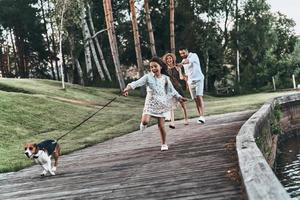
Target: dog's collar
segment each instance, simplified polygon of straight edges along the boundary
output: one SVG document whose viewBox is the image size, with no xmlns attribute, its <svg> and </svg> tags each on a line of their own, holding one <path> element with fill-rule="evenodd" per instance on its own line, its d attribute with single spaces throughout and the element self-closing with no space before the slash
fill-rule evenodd
<svg viewBox="0 0 300 200">
<path fill-rule="evenodd" d="M 42 154 L 42 150 L 39 150 L 35 155 L 34 153 L 32 158 L 36 159 L 40 157 L 39 156 Z"/>
</svg>

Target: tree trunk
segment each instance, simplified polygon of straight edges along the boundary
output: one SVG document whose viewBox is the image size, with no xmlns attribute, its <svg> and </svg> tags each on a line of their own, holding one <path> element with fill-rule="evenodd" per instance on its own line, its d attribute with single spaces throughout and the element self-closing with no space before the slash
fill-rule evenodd
<svg viewBox="0 0 300 200">
<path fill-rule="evenodd" d="M 13 52 L 15 61 L 16 69 L 16 74 L 14 75 L 19 76 L 19 59 L 17 55 L 16 49 L 15 42 L 11 28 L 9 30 L 11 42 L 12 44 Z"/>
<path fill-rule="evenodd" d="M 61 76 L 62 85 L 62 89 L 65 89 L 65 80 L 64 73 L 63 56 L 62 43 L 63 31 L 64 15 L 66 4 L 66 0 L 64 0 L 62 9 L 61 14 L 60 24 L 59 29 L 59 58 L 60 62 Z"/>
<path fill-rule="evenodd" d="M 239 13 L 238 0 L 236 0 L 236 11 L 235 15 L 236 19 L 236 33 L 237 37 L 236 42 L 236 70 L 237 87 L 236 87 L 239 93 L 240 76 L 240 72 L 239 59 L 240 54 L 239 56 L 239 39 L 238 41 L 239 23 L 238 19 L 239 17 Z"/>
<path fill-rule="evenodd" d="M 170 0 L 170 43 L 171 51 L 174 55 L 175 53 L 175 38 L 174 23 L 174 10 L 175 12 L 174 5 L 174 0 Z"/>
<path fill-rule="evenodd" d="M 134 0 L 130 0 L 130 5 L 131 17 L 133 33 L 134 37 L 135 49 L 137 62 L 139 74 L 140 77 L 142 77 L 144 73 L 143 72 L 143 67 L 141 51 L 140 44 L 139 34 L 136 15 L 135 9 Z"/>
<path fill-rule="evenodd" d="M 222 47 L 223 49 L 223 53 L 226 49 L 229 41 L 228 30 L 228 25 L 229 15 L 231 11 L 231 9 L 230 9 L 233 2 L 234 1 L 230 0 L 228 4 L 226 1 L 225 7 L 226 5 L 225 12 L 224 28 L 224 35 L 223 33 L 224 42 L 223 47 Z"/>
<path fill-rule="evenodd" d="M 105 80 L 105 77 L 103 72 L 98 58 L 97 55 L 94 42 L 91 37 L 90 31 L 86 20 L 85 18 L 85 25 L 86 23 L 85 29 L 86 27 L 86 33 L 89 39 L 87 40 L 89 41 L 86 41 L 90 46 L 92 53 L 93 58 L 97 68 L 101 80 Z"/>
<path fill-rule="evenodd" d="M 72 67 L 72 72 L 70 73 L 72 73 L 69 77 L 69 82 L 74 83 L 72 84 L 77 83 L 75 80 L 76 59 L 74 55 L 75 46 L 74 35 L 73 33 L 69 33 L 69 37 L 68 37 L 70 48 L 71 63 Z"/>
<path fill-rule="evenodd" d="M 1 71 L 0 78 L 3 77 L 8 77 L 9 73 L 9 66 L 8 68 L 9 62 L 9 48 L 10 47 L 6 46 L 7 47 L 3 46 L 3 50 L 0 65 L 1 63 L 0 67 Z M 2 48 L 1 49 L 2 51 Z"/>
<path fill-rule="evenodd" d="M 135 49 L 137 62 L 139 74 L 139 77 L 142 77 L 144 74 L 144 70 L 142 61 L 142 57 L 140 45 L 140 39 L 137 22 L 136 13 L 135 9 L 134 0 L 130 0 L 129 2 L 130 4 L 130 9 L 132 25 L 133 33 L 134 37 Z M 142 97 L 146 96 L 146 89 L 145 87 L 141 87 L 141 91 L 140 89 L 141 95 Z"/>
<path fill-rule="evenodd" d="M 208 91 L 209 87 L 209 58 L 209 52 L 208 50 L 209 46 L 208 42 L 209 40 L 210 26 L 209 22 L 210 24 L 210 0 L 208 0 L 208 5 L 207 20 L 208 18 L 207 23 L 207 27 L 206 34 L 207 32 L 206 39 L 206 58 L 205 75 L 205 90 Z"/>
<path fill-rule="evenodd" d="M 20 35 L 18 30 L 16 30 L 18 29 L 14 30 L 15 36 L 16 50 L 18 51 L 16 51 L 18 55 L 19 61 L 19 68 L 20 76 L 21 78 L 25 78 L 27 77 L 26 74 L 25 57 L 24 52 L 24 47 L 25 49 L 24 44 L 25 46 L 23 39 Z"/>
<path fill-rule="evenodd" d="M 155 41 L 153 31 L 151 20 L 149 6 L 148 0 L 144 0 L 144 6 L 146 17 L 146 22 L 149 36 L 150 44 L 151 54 L 152 56 L 156 56 Z"/>
<path fill-rule="evenodd" d="M 89 33 L 88 26 L 85 19 L 86 15 L 86 11 L 83 5 L 79 2 L 79 3 L 81 10 L 81 22 L 83 35 L 84 41 L 84 48 L 85 60 L 86 66 L 87 78 L 93 80 L 92 64 L 91 55 L 90 47 L 89 42 L 90 37 Z"/>
<path fill-rule="evenodd" d="M 50 22 L 49 20 L 50 24 L 52 36 L 51 34 L 52 45 L 53 53 L 51 56 L 51 62 L 54 58 L 55 64 L 56 74 L 57 80 L 60 80 L 59 72 L 58 63 L 57 54 L 57 50 L 55 42 L 55 30 L 54 30 L 52 17 L 50 17 Z M 47 0 L 48 4 L 48 9 L 50 9 L 50 0 Z"/>
<path fill-rule="evenodd" d="M 115 66 L 116 71 L 116 75 L 118 79 L 120 88 L 122 91 L 125 87 L 125 84 L 123 76 L 121 69 L 119 58 L 117 43 L 114 26 L 113 22 L 113 18 L 111 4 L 111 0 L 103 0 L 103 4 L 106 22 L 108 32 L 108 36 L 110 44 L 112 55 Z"/>
<path fill-rule="evenodd" d="M 76 60 L 75 58 L 75 63 L 77 64 L 75 64 L 77 68 L 80 81 L 81 85 L 84 85 L 83 74 L 80 63 L 77 58 Z"/>
<path fill-rule="evenodd" d="M 88 4 L 88 13 L 90 22 L 92 37 L 91 39 L 94 39 L 96 44 L 97 49 L 99 54 L 102 65 L 106 75 L 109 80 L 112 81 L 109 71 L 107 67 L 105 59 L 104 60 L 103 52 L 98 39 L 96 35 L 94 34 L 96 34 L 95 29 L 93 23 L 92 17 L 91 14 L 90 7 Z"/>
<path fill-rule="evenodd" d="M 51 69 L 53 80 L 55 80 L 55 76 L 54 67 L 53 65 L 51 53 L 50 42 L 48 34 L 47 24 L 45 15 L 44 5 L 43 0 L 40 0 L 42 15 L 43 20 L 44 24 L 45 33 L 47 45 L 48 53 L 48 57 Z"/>
<path fill-rule="evenodd" d="M 82 9 L 84 13 L 85 17 L 84 16 L 85 23 L 84 21 L 85 25 L 84 26 L 86 34 L 87 34 L 88 40 L 84 42 L 87 42 L 90 46 L 94 60 L 95 63 L 101 80 L 105 80 L 105 77 L 101 67 L 100 64 L 96 51 L 94 42 L 91 35 L 88 25 L 88 23 L 86 19 L 86 9 L 84 5 L 83 4 L 83 9 Z"/>
<path fill-rule="evenodd" d="M 3 76 L 4 61 L 4 55 L 3 48 L 4 48 L 0 42 L 0 78 L 4 77 Z"/>
<path fill-rule="evenodd" d="M 209 88 L 209 86 L 208 88 L 209 80 L 209 60 L 210 62 L 209 58 L 209 54 L 207 49 L 206 54 L 206 61 L 205 76 L 206 76 L 205 81 L 205 88 L 207 92 Z"/>
<path fill-rule="evenodd" d="M 230 1 L 225 1 L 225 16 L 224 25 L 223 38 L 224 42 L 222 46 L 222 56 L 221 65 L 222 67 L 228 62 L 226 52 L 227 54 L 227 47 L 229 42 L 228 25 L 229 16 L 232 11 L 232 8 L 233 0 L 228 0 Z"/>
<path fill-rule="evenodd" d="M 64 82 L 69 82 L 69 75 L 68 70 L 66 64 L 66 56 L 64 52 L 62 50 L 62 60 L 63 62 L 62 63 L 64 79 Z"/>
<path fill-rule="evenodd" d="M 5 58 L 5 53 L 3 52 L 4 50 L 4 48 L 1 43 L 0 50 L 0 78 L 5 77 L 4 72 L 5 59 L 4 56 Z"/>
</svg>

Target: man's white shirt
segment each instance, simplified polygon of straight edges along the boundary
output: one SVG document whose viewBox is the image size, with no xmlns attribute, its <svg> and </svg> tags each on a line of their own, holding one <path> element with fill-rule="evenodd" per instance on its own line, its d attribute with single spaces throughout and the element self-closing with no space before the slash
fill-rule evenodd
<svg viewBox="0 0 300 200">
<path fill-rule="evenodd" d="M 189 60 L 189 63 L 183 65 L 185 73 L 188 77 L 188 84 L 190 84 L 194 82 L 196 82 L 200 80 L 204 79 L 204 76 L 202 72 L 200 62 L 198 57 L 196 53 L 191 53 L 191 51 L 188 55 L 187 59 Z"/>
</svg>

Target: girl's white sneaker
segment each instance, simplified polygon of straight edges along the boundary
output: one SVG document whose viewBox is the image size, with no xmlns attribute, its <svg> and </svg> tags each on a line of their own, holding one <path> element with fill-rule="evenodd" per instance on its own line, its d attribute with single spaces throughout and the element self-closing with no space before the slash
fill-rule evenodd
<svg viewBox="0 0 300 200">
<path fill-rule="evenodd" d="M 204 116 L 200 116 L 197 121 L 197 123 L 205 124 L 203 123 L 205 123 L 205 119 Z"/>
<path fill-rule="evenodd" d="M 168 149 L 168 145 L 166 144 L 162 144 L 161 147 L 161 151 L 167 151 Z"/>
<path fill-rule="evenodd" d="M 148 125 L 143 125 L 141 122 L 140 127 L 140 132 L 143 133 L 147 126 Z"/>
</svg>

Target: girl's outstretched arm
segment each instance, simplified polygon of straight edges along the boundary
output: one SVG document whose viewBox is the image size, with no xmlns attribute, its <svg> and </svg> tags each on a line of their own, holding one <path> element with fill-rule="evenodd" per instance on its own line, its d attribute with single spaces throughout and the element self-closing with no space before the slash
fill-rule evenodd
<svg viewBox="0 0 300 200">
<path fill-rule="evenodd" d="M 146 84 L 148 77 L 147 79 L 147 74 L 145 75 L 139 79 L 128 84 L 124 90 L 123 91 L 122 95 L 124 96 L 128 96 L 128 92 L 129 90 L 133 90 L 138 87 L 142 86 Z"/>
<path fill-rule="evenodd" d="M 130 85 L 130 89 L 134 89 L 133 90 L 138 87 L 140 87 L 146 84 L 148 79 L 148 76 L 150 75 L 146 74 L 144 76 L 139 79 L 128 84 L 129 87 Z"/>
<path fill-rule="evenodd" d="M 122 95 L 124 96 L 128 96 L 128 91 L 133 88 L 130 87 L 130 85 L 127 85 L 125 89 L 123 90 Z"/>
</svg>

